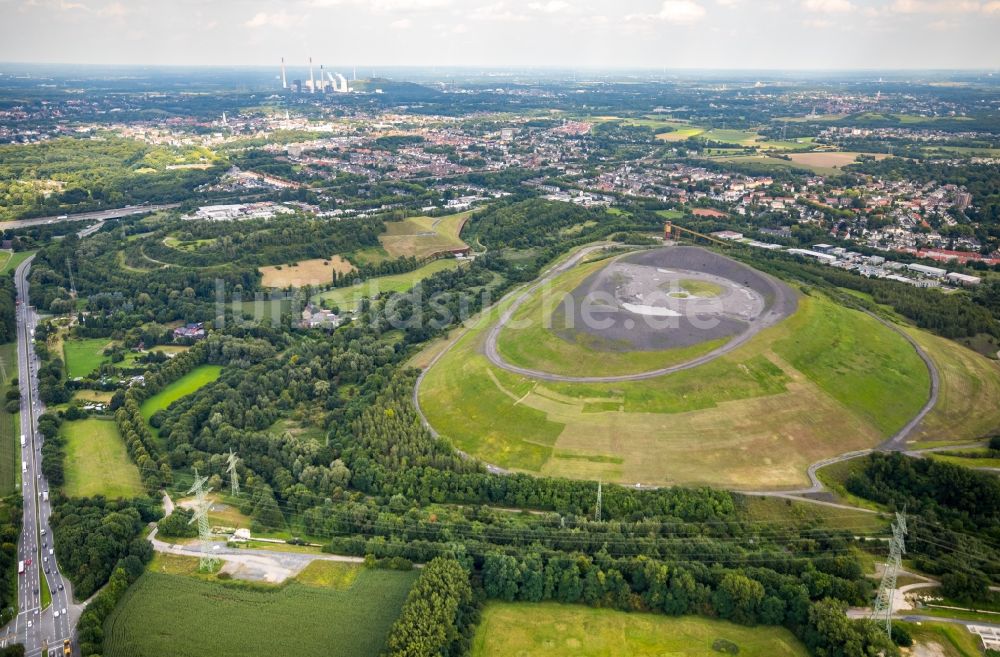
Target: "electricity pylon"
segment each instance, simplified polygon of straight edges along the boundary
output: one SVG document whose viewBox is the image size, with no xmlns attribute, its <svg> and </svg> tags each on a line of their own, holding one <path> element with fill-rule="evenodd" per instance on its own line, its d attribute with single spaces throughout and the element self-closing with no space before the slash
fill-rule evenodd
<svg viewBox="0 0 1000 657">
<path fill-rule="evenodd" d="M 904 538 L 907 532 L 905 508 L 902 513 L 896 512 L 896 520 L 892 526 L 893 535 L 890 541 L 890 549 L 883 575 L 870 619 L 884 625 L 887 636 L 891 639 L 893 604 L 898 572 L 901 565 L 901 556 L 905 551 L 905 542 Z"/>
<path fill-rule="evenodd" d="M 598 484 L 597 494 L 597 498 L 595 512 L 595 520 L 600 522 L 602 518 L 602 483 L 600 480 Z"/>
<path fill-rule="evenodd" d="M 188 494 L 195 494 L 196 500 L 194 515 L 189 523 L 197 523 L 202 555 L 199 564 L 199 572 L 214 572 L 219 562 L 209 551 L 209 545 L 211 541 L 211 535 L 208 518 L 209 504 L 207 494 L 212 488 L 204 488 L 208 478 L 199 476 L 196 468 L 194 469 L 195 480 Z"/>
<path fill-rule="evenodd" d="M 239 493 L 239 479 L 236 467 L 239 460 L 235 453 L 231 449 L 230 451 L 228 461 L 227 473 L 229 474 L 231 485 L 231 492 L 233 497 L 238 497 Z"/>
</svg>

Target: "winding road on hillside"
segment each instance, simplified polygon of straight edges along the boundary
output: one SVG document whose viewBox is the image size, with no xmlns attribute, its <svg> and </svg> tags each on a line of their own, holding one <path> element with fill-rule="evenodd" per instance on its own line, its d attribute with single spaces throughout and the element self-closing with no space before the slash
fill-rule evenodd
<svg viewBox="0 0 1000 657">
<path fill-rule="evenodd" d="M 491 329 L 487 337 L 484 354 L 496 366 L 522 375 L 551 381 L 584 382 L 610 382 L 649 379 L 683 369 L 688 369 L 712 360 L 731 350 L 763 329 L 763 325 L 747 333 L 717 350 L 683 364 L 633 375 L 604 377 L 568 377 L 516 367 L 508 364 L 499 355 L 496 342 L 500 331 L 526 299 L 542 285 L 575 266 L 590 253 L 606 248 L 609 244 L 599 244 L 583 248 L 568 259 L 549 268 L 539 280 L 523 289 L 512 292 L 492 306 L 499 306 L 512 295 L 517 295 L 514 302 Z M 928 370 L 930 377 L 930 389 L 927 401 L 916 415 L 894 434 L 874 448 L 849 452 L 824 459 L 810 465 L 807 470 L 810 486 L 800 489 L 769 491 L 735 491 L 749 495 L 775 497 L 805 501 L 834 507 L 859 509 L 855 507 L 806 497 L 824 492 L 824 487 L 817 474 L 818 470 L 827 466 L 865 456 L 874 452 L 907 451 L 906 440 L 937 403 L 940 389 L 940 374 L 932 359 L 913 337 L 894 324 L 868 311 L 862 311 L 904 337 L 921 358 Z M 435 438 L 440 436 L 427 419 L 419 403 L 419 390 L 425 376 L 469 329 L 465 328 L 449 339 L 449 344 L 437 354 L 421 372 L 414 386 L 412 401 L 422 423 Z M 490 472 L 505 475 L 508 471 L 496 465 L 484 463 Z M 460 454 L 468 458 L 475 458 L 459 450 Z"/>
<path fill-rule="evenodd" d="M 483 350 L 484 354 L 493 365 L 510 372 L 540 380 L 569 383 L 611 383 L 652 379 L 668 374 L 698 367 L 733 351 L 762 331 L 784 318 L 782 314 L 774 312 L 773 308 L 782 306 L 778 301 L 774 301 L 765 313 L 750 322 L 748 329 L 723 345 L 703 355 L 682 363 L 638 373 L 609 376 L 577 376 L 561 375 L 517 366 L 509 363 L 500 355 L 497 342 L 501 332 L 517 311 L 536 291 L 549 283 L 556 277 L 572 268 L 593 251 L 603 249 L 607 245 L 599 245 L 582 249 L 566 261 L 551 268 L 537 281 L 519 294 L 488 333 Z M 781 294 L 783 286 L 774 285 L 774 294 Z"/>
</svg>

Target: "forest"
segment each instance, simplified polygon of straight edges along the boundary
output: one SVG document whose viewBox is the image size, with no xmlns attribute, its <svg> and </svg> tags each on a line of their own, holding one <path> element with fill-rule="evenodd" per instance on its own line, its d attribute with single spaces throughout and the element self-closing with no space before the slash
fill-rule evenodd
<svg viewBox="0 0 1000 657">
<path fill-rule="evenodd" d="M 173 202 L 190 198 L 194 189 L 219 177 L 223 169 L 212 152 L 202 148 L 184 150 L 150 146 L 138 141 L 110 136 L 96 136 L 88 139 L 61 138 L 33 145 L 0 145 L 0 220 L 5 220 L 120 207 L 129 204 Z M 207 169 L 166 169 L 169 164 L 211 164 Z"/>
</svg>

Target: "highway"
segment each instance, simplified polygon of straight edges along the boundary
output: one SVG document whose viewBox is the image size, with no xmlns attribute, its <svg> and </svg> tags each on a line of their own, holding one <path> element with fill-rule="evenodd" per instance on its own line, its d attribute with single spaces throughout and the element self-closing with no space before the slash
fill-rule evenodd
<svg viewBox="0 0 1000 657">
<path fill-rule="evenodd" d="M 41 472 L 41 448 L 43 440 L 38 430 L 38 418 L 45 410 L 39 397 L 37 373 L 38 363 L 32 339 L 39 318 L 29 302 L 27 278 L 32 258 L 28 258 L 15 271 L 15 282 L 18 294 L 17 323 L 18 372 L 21 395 L 20 419 L 21 423 L 20 433 L 25 443 L 22 449 L 22 492 L 24 501 L 22 534 L 19 543 L 19 559 L 25 563 L 25 572 L 18 578 L 18 615 L 0 634 L 0 647 L 16 643 L 23 643 L 28 657 L 36 657 L 48 648 L 61 651 L 63 640 L 72 636 L 83 605 L 72 605 L 71 583 L 61 575 L 55 559 L 49 517 L 51 513 L 48 484 Z M 48 586 L 52 601 L 48 607 L 41 609 L 42 577 Z"/>
<path fill-rule="evenodd" d="M 160 210 L 176 208 L 179 204 L 146 205 L 140 205 L 97 211 L 54 216 L 42 217 L 0 222 L 0 230 L 12 229 L 71 221 L 83 221 L 92 220 L 100 222 L 111 219 L 154 212 Z"/>
</svg>

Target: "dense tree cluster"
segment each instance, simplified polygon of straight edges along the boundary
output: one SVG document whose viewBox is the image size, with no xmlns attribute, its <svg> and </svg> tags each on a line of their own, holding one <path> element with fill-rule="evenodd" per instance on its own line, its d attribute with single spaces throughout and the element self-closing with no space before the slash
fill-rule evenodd
<svg viewBox="0 0 1000 657">
<path fill-rule="evenodd" d="M 151 499 L 144 499 L 108 501 L 102 497 L 61 499 L 54 505 L 50 520 L 54 535 L 54 547 L 61 571 L 73 582 L 75 597 L 85 600 L 106 582 L 120 561 L 133 557 L 143 564 L 152 557 L 152 545 L 140 535 L 147 522 L 157 519 L 159 512 Z"/>
<path fill-rule="evenodd" d="M 438 558 L 427 564 L 409 593 L 398 618 L 391 629 L 384 657 L 457 657 L 466 653 L 469 647 L 472 625 L 477 618 L 472 589 L 467 571 L 457 560 L 450 558 Z"/>
<path fill-rule="evenodd" d="M 917 459 L 894 453 L 867 456 L 863 469 L 852 474 L 845 483 L 848 490 L 862 497 L 912 513 L 907 542 L 908 553 L 922 571 L 946 576 L 941 580 L 950 596 L 962 599 L 984 599 L 988 594 L 988 585 L 1000 572 L 1000 504 L 1000 482 L 994 475 L 931 459 Z"/>
<path fill-rule="evenodd" d="M 17 571 L 18 551 L 17 547 L 21 528 L 23 511 L 22 500 L 19 496 L 11 496 L 0 501 L 0 627 L 13 619 L 13 611 L 17 605 L 18 576 Z"/>
</svg>

